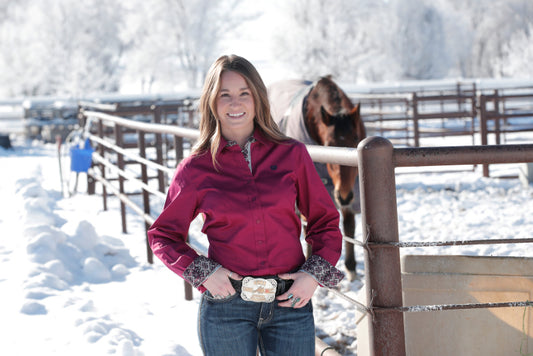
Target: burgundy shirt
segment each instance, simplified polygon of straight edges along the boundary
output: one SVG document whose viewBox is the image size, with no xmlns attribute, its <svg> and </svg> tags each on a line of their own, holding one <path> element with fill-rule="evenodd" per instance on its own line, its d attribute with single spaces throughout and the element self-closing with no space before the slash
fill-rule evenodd
<svg viewBox="0 0 533 356">
<path fill-rule="evenodd" d="M 217 154 L 218 172 L 213 165 L 210 152 L 190 156 L 181 162 L 170 185 L 163 211 L 148 232 L 149 242 L 154 254 L 164 262 L 166 266 L 201 290 L 206 290 L 201 285 L 209 275 L 221 266 L 245 276 L 273 275 L 299 270 L 307 271 L 322 285 L 335 286 L 344 275 L 334 267 L 341 254 L 342 237 L 339 227 L 339 214 L 316 171 L 304 144 L 294 140 L 278 143 L 271 142 L 256 129 L 248 151 L 242 152 L 239 145 L 231 145 L 223 138 Z M 190 223 L 198 214 L 202 214 L 204 219 L 203 231 L 209 240 L 208 257 L 201 256 L 186 243 Z M 307 218 L 306 241 L 312 245 L 312 257 L 306 261 L 300 240 L 301 222 L 295 207 Z"/>
</svg>

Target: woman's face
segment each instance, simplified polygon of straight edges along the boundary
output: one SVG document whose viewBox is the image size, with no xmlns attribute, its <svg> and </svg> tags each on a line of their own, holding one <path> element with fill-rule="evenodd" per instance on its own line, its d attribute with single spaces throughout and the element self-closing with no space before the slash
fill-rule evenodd
<svg viewBox="0 0 533 356">
<path fill-rule="evenodd" d="M 254 100 L 251 91 L 243 77 L 238 73 L 234 71 L 224 71 L 221 76 L 221 85 L 216 100 L 216 107 L 217 115 L 221 125 L 222 135 L 229 140 L 234 140 L 240 143 L 248 138 L 252 133 L 254 128 L 255 106 Z"/>
</svg>

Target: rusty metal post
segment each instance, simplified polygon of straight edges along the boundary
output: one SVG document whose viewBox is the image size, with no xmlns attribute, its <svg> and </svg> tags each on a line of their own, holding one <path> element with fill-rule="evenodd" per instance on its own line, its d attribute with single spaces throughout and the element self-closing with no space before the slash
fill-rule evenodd
<svg viewBox="0 0 533 356">
<path fill-rule="evenodd" d="M 145 133 L 139 129 L 137 132 L 138 136 L 139 152 L 140 157 L 146 158 L 146 150 Z M 153 264 L 153 252 L 149 245 L 148 236 L 148 231 L 151 225 L 145 221 L 146 246 L 147 252 L 147 259 L 148 263 Z M 150 202 L 149 192 L 143 188 L 142 190 L 143 202 L 144 214 L 150 215 L 151 211 Z M 148 176 L 147 167 L 145 163 L 141 163 L 141 178 L 143 183 L 148 184 Z"/>
<path fill-rule="evenodd" d="M 117 146 L 124 148 L 122 126 L 116 124 L 114 127 L 115 141 Z M 126 216 L 126 207 L 125 203 L 121 199 L 120 206 L 121 213 L 122 229 L 123 233 L 127 233 Z M 117 152 L 117 165 L 120 170 L 124 170 L 125 165 L 124 158 L 122 153 Z M 125 178 L 119 174 L 118 176 L 119 186 L 119 190 L 122 195 L 125 192 L 124 187 Z"/>
<path fill-rule="evenodd" d="M 477 100 L 476 89 L 476 85 L 474 82 L 473 87 L 472 97 L 471 104 L 471 108 L 472 116 L 471 127 L 472 141 L 472 145 L 475 145 L 475 119 L 477 115 Z"/>
<path fill-rule="evenodd" d="M 485 146 L 488 145 L 488 121 L 489 117 L 487 110 L 487 100 L 488 100 L 487 96 L 482 94 L 480 97 L 480 127 L 481 145 Z M 489 177 L 489 167 L 486 163 L 482 165 L 483 171 L 483 177 Z"/>
<path fill-rule="evenodd" d="M 412 97 L 413 115 L 413 125 L 414 143 L 414 147 L 419 147 L 420 145 L 419 121 L 418 108 L 418 98 L 416 93 L 413 93 Z"/>
<path fill-rule="evenodd" d="M 394 165 L 394 151 L 392 143 L 385 138 L 377 137 L 368 137 L 357 146 L 360 177 L 362 220 L 363 237 L 369 243 L 365 253 L 365 283 L 367 298 L 372 307 L 398 307 L 403 306 L 399 249 L 395 247 L 376 247 L 372 242 L 399 242 Z M 369 347 L 371 355 L 405 355 L 405 341 L 403 313 L 391 311 L 374 314 L 369 329 Z"/>
<path fill-rule="evenodd" d="M 102 186 L 103 209 L 103 210 L 107 212 L 107 189 L 106 187 L 103 183 Z M 103 139 L 104 135 L 104 128 L 102 119 L 98 119 L 98 124 L 97 129 L 98 135 L 100 139 Z M 105 167 L 103 164 L 99 164 L 102 178 L 105 180 L 106 178 L 106 172 Z M 98 150 L 101 157 L 105 157 L 105 148 L 103 145 L 99 145 L 99 149 Z"/>
<path fill-rule="evenodd" d="M 176 166 L 180 163 L 183 158 L 184 153 L 183 152 L 183 138 L 179 136 L 174 136 L 175 155 L 176 165 Z"/>
<path fill-rule="evenodd" d="M 162 137 L 161 133 L 156 133 L 155 136 L 156 160 L 157 163 L 163 165 L 164 163 L 164 156 L 162 146 Z M 163 171 L 158 170 L 158 176 L 159 191 L 165 192 L 166 188 L 166 178 Z M 185 300 L 192 300 L 193 298 L 192 286 L 188 282 L 184 281 Z M 161 106 L 153 106 L 152 109 L 154 121 L 156 124 L 161 122 Z"/>
<path fill-rule="evenodd" d="M 159 165 L 164 165 L 164 157 L 162 145 L 162 133 L 156 133 L 155 136 L 156 161 Z M 158 170 L 158 179 L 159 189 L 161 192 L 165 192 L 166 182 L 165 176 L 163 171 Z M 153 113 L 154 123 L 161 123 L 161 107 L 156 105 L 153 109 Z"/>
<path fill-rule="evenodd" d="M 498 90 L 495 90 L 494 95 L 494 110 L 497 116 L 494 120 L 495 140 L 496 145 L 500 145 L 501 143 L 501 126 L 500 119 L 501 121 L 500 112 L 500 107 L 499 102 L 500 102 Z"/>
</svg>

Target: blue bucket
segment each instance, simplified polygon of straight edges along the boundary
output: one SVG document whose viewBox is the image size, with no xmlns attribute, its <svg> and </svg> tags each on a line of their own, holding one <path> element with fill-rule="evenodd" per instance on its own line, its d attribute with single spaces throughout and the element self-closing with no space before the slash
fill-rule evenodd
<svg viewBox="0 0 533 356">
<path fill-rule="evenodd" d="M 91 146 L 88 138 L 85 143 L 85 147 L 82 149 L 77 145 L 71 148 L 70 147 L 71 167 L 71 171 L 78 172 L 87 172 L 91 165 L 92 161 L 92 154 L 94 151 Z"/>
</svg>

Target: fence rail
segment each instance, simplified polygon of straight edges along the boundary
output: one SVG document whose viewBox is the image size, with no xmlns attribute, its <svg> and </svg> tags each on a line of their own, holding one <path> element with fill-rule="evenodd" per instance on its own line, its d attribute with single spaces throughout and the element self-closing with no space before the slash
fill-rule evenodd
<svg viewBox="0 0 533 356">
<path fill-rule="evenodd" d="M 479 144 L 483 145 L 507 143 L 507 138 L 514 134 L 533 131 L 533 88 L 479 89 L 473 84 L 469 86 L 462 85 L 419 92 L 415 91 L 392 94 L 349 94 L 352 101 L 361 103 L 361 113 L 369 135 L 385 137 L 398 147 L 416 147 L 427 146 L 428 141 L 437 137 L 458 136 L 470 137 L 471 145 Z M 484 175 L 488 177 L 488 165 L 484 170 Z"/>
</svg>

